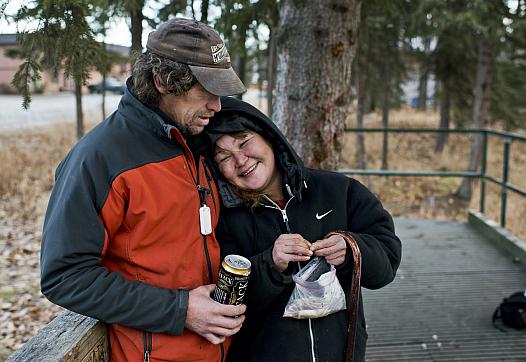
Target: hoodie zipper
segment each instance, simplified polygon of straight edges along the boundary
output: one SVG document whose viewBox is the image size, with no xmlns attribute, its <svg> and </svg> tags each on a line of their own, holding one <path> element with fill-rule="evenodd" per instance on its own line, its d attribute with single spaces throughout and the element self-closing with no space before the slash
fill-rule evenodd
<svg viewBox="0 0 526 362">
<path fill-rule="evenodd" d="M 273 205 L 269 205 L 261 204 L 265 207 L 272 209 L 276 209 L 280 211 L 282 215 L 283 223 L 284 221 L 287 231 L 287 233 L 292 234 L 287 213 L 286 214 L 286 209 L 290 202 L 294 197 L 293 195 L 287 202 L 283 209 L 282 209 L 271 199 L 266 195 L 262 196 Z M 312 322 L 310 318 L 308 319 L 309 333 L 309 337 L 311 348 L 312 362 L 316 362 L 315 348 L 314 343 L 314 335 L 312 327 Z M 300 267 L 300 263 L 298 261 L 298 267 Z"/>
<path fill-rule="evenodd" d="M 282 218 L 287 230 L 287 233 L 291 234 L 292 233 L 289 222 L 288 216 L 286 212 L 286 209 L 290 202 L 294 197 L 293 195 L 287 202 L 283 209 L 282 209 L 271 199 L 266 195 L 263 195 L 264 198 L 272 204 L 272 205 L 261 204 L 263 206 L 271 209 L 275 209 L 280 211 L 282 215 Z"/>
</svg>

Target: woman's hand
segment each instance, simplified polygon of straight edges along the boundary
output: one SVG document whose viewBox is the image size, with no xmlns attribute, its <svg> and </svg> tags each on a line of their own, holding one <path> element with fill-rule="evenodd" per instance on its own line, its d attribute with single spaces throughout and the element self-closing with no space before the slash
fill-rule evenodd
<svg viewBox="0 0 526 362">
<path fill-rule="evenodd" d="M 282 234 L 276 239 L 272 252 L 272 257 L 276 268 L 279 272 L 283 272 L 288 266 L 289 262 L 298 261 L 308 261 L 313 253 L 309 248 L 312 245 L 299 234 Z"/>
<path fill-rule="evenodd" d="M 345 240 L 342 236 L 338 235 L 333 235 L 328 238 L 316 241 L 310 246 L 310 250 L 317 256 L 324 256 L 327 262 L 335 266 L 342 264 L 345 260 L 347 248 L 347 244 Z"/>
</svg>

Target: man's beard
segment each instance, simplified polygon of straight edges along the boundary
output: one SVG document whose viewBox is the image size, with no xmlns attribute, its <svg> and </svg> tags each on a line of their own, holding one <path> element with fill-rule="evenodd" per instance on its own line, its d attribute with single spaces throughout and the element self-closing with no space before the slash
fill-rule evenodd
<svg viewBox="0 0 526 362">
<path fill-rule="evenodd" d="M 199 121 L 200 116 L 201 117 L 210 118 L 214 116 L 215 112 L 205 112 L 194 115 L 191 120 L 191 121 L 181 127 L 181 128 L 185 134 L 190 135 L 196 135 L 200 133 L 204 130 L 204 126 L 195 124 Z"/>
</svg>

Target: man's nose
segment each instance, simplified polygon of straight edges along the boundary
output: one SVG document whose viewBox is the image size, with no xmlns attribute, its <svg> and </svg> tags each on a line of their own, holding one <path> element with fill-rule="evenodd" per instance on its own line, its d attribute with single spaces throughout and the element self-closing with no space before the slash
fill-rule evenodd
<svg viewBox="0 0 526 362">
<path fill-rule="evenodd" d="M 221 103 L 220 98 L 221 97 L 210 94 L 210 98 L 208 103 L 207 104 L 207 108 L 215 112 L 219 112 L 221 109 Z"/>
</svg>

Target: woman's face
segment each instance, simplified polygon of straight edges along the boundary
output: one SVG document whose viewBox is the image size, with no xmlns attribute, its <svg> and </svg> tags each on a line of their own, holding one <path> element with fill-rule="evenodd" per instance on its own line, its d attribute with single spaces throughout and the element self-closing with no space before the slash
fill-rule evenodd
<svg viewBox="0 0 526 362">
<path fill-rule="evenodd" d="M 276 166 L 274 154 L 271 146 L 263 137 L 256 133 L 250 131 L 234 135 L 225 135 L 217 140 L 214 158 L 218 166 L 220 171 L 228 182 L 243 190 L 263 193 L 273 197 L 281 194 L 281 176 Z"/>
</svg>

